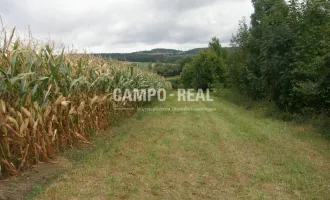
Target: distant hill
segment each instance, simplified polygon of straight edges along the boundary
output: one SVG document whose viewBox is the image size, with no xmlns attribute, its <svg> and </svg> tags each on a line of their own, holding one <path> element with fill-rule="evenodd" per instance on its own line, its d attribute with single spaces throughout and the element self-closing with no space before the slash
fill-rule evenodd
<svg viewBox="0 0 330 200">
<path fill-rule="evenodd" d="M 180 61 L 183 57 L 188 56 L 193 56 L 198 55 L 201 51 L 209 49 L 206 47 L 204 48 L 197 48 L 185 51 L 175 50 L 177 49 L 172 49 L 158 48 L 146 51 L 142 51 L 129 53 L 103 53 L 95 54 L 93 55 L 98 55 L 107 58 L 118 59 L 116 60 L 135 62 L 166 62 L 175 63 Z M 227 47 L 228 51 L 231 51 L 231 49 Z"/>
<path fill-rule="evenodd" d="M 185 50 L 185 55 L 196 55 L 200 53 L 201 51 L 209 49 L 206 47 L 204 48 L 197 48 L 186 51 Z"/>
<path fill-rule="evenodd" d="M 206 48 L 197 48 L 186 51 L 184 51 L 173 49 L 158 48 L 147 51 L 144 51 L 134 52 L 132 53 L 148 54 L 159 55 L 157 54 L 174 55 L 196 55 L 200 53 L 200 51 L 208 49 L 208 48 L 204 47 Z"/>
<path fill-rule="evenodd" d="M 180 54 L 184 52 L 182 51 L 173 49 L 157 48 L 158 49 L 153 49 L 149 51 L 144 51 L 136 52 L 134 53 L 139 53 L 154 54 Z"/>
</svg>

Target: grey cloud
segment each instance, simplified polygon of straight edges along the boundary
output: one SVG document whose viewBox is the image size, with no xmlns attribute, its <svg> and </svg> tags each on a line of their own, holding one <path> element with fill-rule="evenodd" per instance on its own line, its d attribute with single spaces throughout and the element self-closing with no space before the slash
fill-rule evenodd
<svg viewBox="0 0 330 200">
<path fill-rule="evenodd" d="M 5 14 L 10 12 L 15 5 L 13 2 L 6 0 L 4 0 L 0 2 L 0 13 L 4 13 Z"/>
<path fill-rule="evenodd" d="M 172 1 L 166 0 L 159 0 L 155 1 L 151 1 L 153 6 L 159 10 L 168 10 L 173 12 L 174 11 L 185 11 L 189 10 L 206 6 L 210 6 L 214 4 L 218 0 L 170 0 Z"/>
<path fill-rule="evenodd" d="M 223 43 L 228 43 L 232 34 L 236 31 L 238 20 L 243 16 L 248 17 L 252 10 L 252 6 L 245 0 L 237 0 L 233 1 L 225 0 L 174 0 L 170 1 L 162 0 L 142 0 L 138 1 L 128 0 L 119 0 L 110 2 L 105 0 L 98 1 L 93 4 L 88 0 L 76 1 L 70 5 L 66 5 L 66 0 L 58 0 L 59 3 L 52 8 L 43 7 L 49 5 L 40 0 L 26 1 L 12 0 L 0 0 L 0 11 L 5 23 L 12 27 L 16 25 L 20 33 L 26 32 L 29 24 L 34 36 L 41 39 L 48 38 L 48 34 L 56 41 L 61 41 L 68 45 L 73 44 L 78 48 L 90 48 L 90 50 L 97 49 L 106 52 L 116 50 L 111 48 L 112 46 L 117 48 L 130 46 L 134 47 L 135 44 L 153 45 L 170 43 L 179 46 L 191 46 L 191 44 L 202 44 L 206 45 L 212 36 L 218 36 Z M 61 2 L 65 6 L 70 7 L 61 7 Z M 37 8 L 33 7 L 38 4 Z"/>
</svg>

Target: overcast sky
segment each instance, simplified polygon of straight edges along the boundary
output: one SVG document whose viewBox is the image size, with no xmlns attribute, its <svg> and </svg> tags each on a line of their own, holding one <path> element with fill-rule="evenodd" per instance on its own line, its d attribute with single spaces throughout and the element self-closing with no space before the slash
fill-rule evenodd
<svg viewBox="0 0 330 200">
<path fill-rule="evenodd" d="M 67 45 L 71 45 L 80 50 L 85 49 L 90 52 L 130 52 L 144 50 L 149 50 L 153 48 L 173 48 L 181 50 L 186 50 L 197 47 L 205 47 L 212 36 L 218 37 L 224 46 L 228 45 L 232 34 L 236 32 L 238 25 L 238 21 L 244 16 L 248 19 L 253 11 L 251 0 L 0 0 L 0 11 L 4 24 L 9 28 L 16 27 L 20 36 L 27 35 L 29 26 L 34 38 L 41 40 L 47 40 L 50 38 L 58 43 L 63 43 Z"/>
</svg>

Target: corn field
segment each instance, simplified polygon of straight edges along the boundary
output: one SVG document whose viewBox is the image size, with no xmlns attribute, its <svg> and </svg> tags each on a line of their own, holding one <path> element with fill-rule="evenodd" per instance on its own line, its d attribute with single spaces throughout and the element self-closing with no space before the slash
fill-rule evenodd
<svg viewBox="0 0 330 200">
<path fill-rule="evenodd" d="M 90 143 L 87 130 L 101 131 L 109 128 L 117 116 L 114 107 L 132 106 L 137 107 L 138 103 L 127 102 L 115 103 L 112 98 L 113 88 L 128 89 L 167 88 L 171 86 L 161 77 L 115 61 L 106 60 L 86 54 L 82 55 L 64 53 L 64 49 L 61 53 L 55 54 L 50 44 L 37 47 L 31 41 L 23 42 L 18 38 L 14 37 L 15 33 L 15 28 L 10 34 L 0 33 L 1 44 L 0 51 L 0 165 L 0 177 L 4 178 L 11 175 L 19 175 L 22 170 L 30 167 L 40 162 L 46 162 L 55 157 L 58 152 L 78 143 Z"/>
</svg>

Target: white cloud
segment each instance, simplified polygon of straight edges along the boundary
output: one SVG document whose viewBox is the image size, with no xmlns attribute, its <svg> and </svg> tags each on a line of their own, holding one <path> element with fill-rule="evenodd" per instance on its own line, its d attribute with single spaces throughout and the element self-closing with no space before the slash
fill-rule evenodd
<svg viewBox="0 0 330 200">
<path fill-rule="evenodd" d="M 250 0 L 187 0 L 113 0 L 109 1 L 105 0 L 59 0 L 55 1 L 45 0 L 0 0 L 0 12 L 4 22 L 9 27 L 16 26 L 20 35 L 27 34 L 29 25 L 34 37 L 41 40 L 49 39 L 49 34 L 53 40 L 69 45 L 73 44 L 77 49 L 87 49 L 92 52 L 127 52 L 157 48 L 173 48 L 185 50 L 186 49 L 206 46 L 212 36 L 216 36 L 220 39 L 222 43 L 228 44 L 232 34 L 236 32 L 238 25 L 238 21 L 244 16 L 248 18 L 253 10 Z"/>
</svg>

